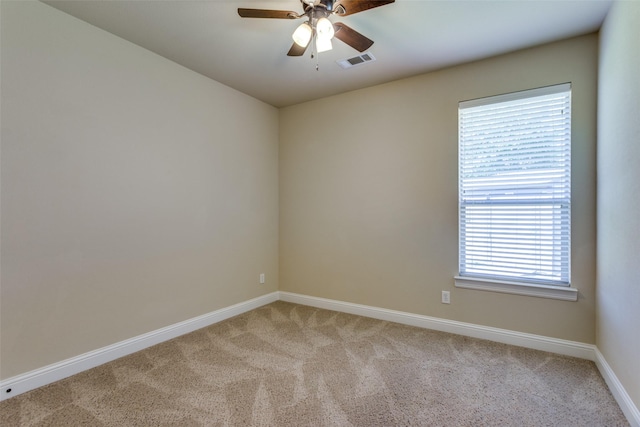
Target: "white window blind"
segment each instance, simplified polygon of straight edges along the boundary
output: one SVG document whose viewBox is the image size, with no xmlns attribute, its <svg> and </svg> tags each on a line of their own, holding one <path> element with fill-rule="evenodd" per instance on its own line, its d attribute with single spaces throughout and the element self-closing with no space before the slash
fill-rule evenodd
<svg viewBox="0 0 640 427">
<path fill-rule="evenodd" d="M 571 148 L 571 90 L 570 83 L 459 103 L 459 267 L 461 276 L 565 286 L 570 285 Z"/>
</svg>

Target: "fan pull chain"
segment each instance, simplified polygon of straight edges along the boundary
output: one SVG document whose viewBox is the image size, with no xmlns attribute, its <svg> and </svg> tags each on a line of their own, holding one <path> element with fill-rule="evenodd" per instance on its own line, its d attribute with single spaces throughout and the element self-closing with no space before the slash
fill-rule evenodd
<svg viewBox="0 0 640 427">
<path fill-rule="evenodd" d="M 317 46 L 317 37 L 316 22 L 317 22 L 315 18 L 315 8 L 314 6 L 311 10 L 311 22 L 313 30 L 312 37 L 312 44 L 311 59 L 315 58 L 316 60 L 316 71 L 319 71 L 318 57 Z"/>
<path fill-rule="evenodd" d="M 317 51 L 316 35 L 314 34 L 312 37 L 312 42 L 311 40 L 312 45 L 311 54 L 311 59 L 316 59 L 316 71 L 319 71 L 319 63 Z"/>
</svg>

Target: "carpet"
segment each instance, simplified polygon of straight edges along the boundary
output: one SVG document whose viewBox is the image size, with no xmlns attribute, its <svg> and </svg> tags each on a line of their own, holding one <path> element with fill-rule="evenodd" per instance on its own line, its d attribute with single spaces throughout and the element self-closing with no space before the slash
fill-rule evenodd
<svg viewBox="0 0 640 427">
<path fill-rule="evenodd" d="M 278 301 L 243 314 L 4 401 L 0 403 L 0 425 L 6 426 L 368 426 L 628 426 L 627 422 L 593 362 L 564 356 L 347 314 Z"/>
</svg>

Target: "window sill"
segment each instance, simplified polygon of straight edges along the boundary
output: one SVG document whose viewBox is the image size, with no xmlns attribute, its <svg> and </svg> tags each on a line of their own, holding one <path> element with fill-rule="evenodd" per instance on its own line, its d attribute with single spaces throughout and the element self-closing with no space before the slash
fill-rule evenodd
<svg viewBox="0 0 640 427">
<path fill-rule="evenodd" d="M 575 288 L 562 286 L 542 285 L 518 282 L 505 281 L 481 278 L 455 276 L 455 287 L 467 289 L 471 289 L 513 294 L 572 301 L 577 301 L 578 297 L 578 290 Z"/>
</svg>

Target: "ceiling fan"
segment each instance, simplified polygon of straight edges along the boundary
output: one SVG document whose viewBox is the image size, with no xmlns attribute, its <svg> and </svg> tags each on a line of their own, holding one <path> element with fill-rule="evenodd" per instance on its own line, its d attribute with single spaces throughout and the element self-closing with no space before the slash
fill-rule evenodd
<svg viewBox="0 0 640 427">
<path fill-rule="evenodd" d="M 367 50 L 374 42 L 341 22 L 331 23 L 328 18 L 330 15 L 346 16 L 395 2 L 395 0 L 300 0 L 304 10 L 302 14 L 292 11 L 242 8 L 238 8 L 238 14 L 244 18 L 261 18 L 292 19 L 307 18 L 307 20 L 296 29 L 292 36 L 294 42 L 287 55 L 292 56 L 302 56 L 312 43 L 317 53 L 332 49 L 331 39 L 335 37 L 360 52 Z"/>
</svg>

